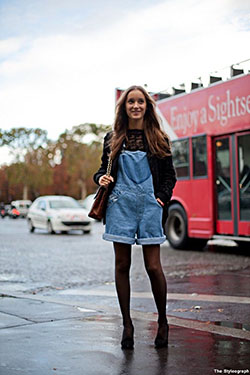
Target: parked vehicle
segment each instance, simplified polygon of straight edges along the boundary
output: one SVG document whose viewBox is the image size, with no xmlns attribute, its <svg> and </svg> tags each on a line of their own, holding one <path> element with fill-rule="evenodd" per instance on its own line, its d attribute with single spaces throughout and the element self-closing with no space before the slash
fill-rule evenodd
<svg viewBox="0 0 250 375">
<path fill-rule="evenodd" d="M 6 206 L 4 207 L 6 215 L 4 216 L 8 216 L 9 214 L 10 208 L 11 210 L 11 205 L 10 204 L 6 204 L 8 205 L 4 205 Z"/>
<path fill-rule="evenodd" d="M 46 229 L 49 233 L 54 234 L 56 231 L 60 231 L 65 234 L 71 230 L 82 230 L 83 233 L 90 233 L 91 229 L 91 219 L 87 215 L 87 211 L 81 207 L 79 203 L 74 198 L 66 196 L 41 196 L 34 201 L 29 209 L 27 217 L 30 232 L 34 232 L 35 228 L 42 229 Z"/>
<path fill-rule="evenodd" d="M 32 203 L 30 200 L 15 200 L 17 201 L 12 201 L 11 204 L 14 207 L 19 211 L 20 215 L 20 217 L 26 217 L 28 212 L 28 210 Z"/>
<path fill-rule="evenodd" d="M 1 203 L 0 206 L 0 215 L 3 219 L 4 218 L 7 216 L 7 211 L 5 206 L 4 203 Z"/>
<path fill-rule="evenodd" d="M 8 216 L 13 219 L 15 219 L 19 217 L 20 217 L 20 213 L 15 206 L 11 205 L 10 206 L 10 207 L 7 212 Z"/>
</svg>

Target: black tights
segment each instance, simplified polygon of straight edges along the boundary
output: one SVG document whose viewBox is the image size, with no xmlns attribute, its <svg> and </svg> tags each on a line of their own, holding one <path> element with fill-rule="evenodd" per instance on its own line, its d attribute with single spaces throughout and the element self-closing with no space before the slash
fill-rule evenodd
<svg viewBox="0 0 250 375">
<path fill-rule="evenodd" d="M 160 245 L 143 245 L 143 254 L 145 267 L 149 277 L 154 298 L 158 312 L 158 319 L 159 327 L 166 325 L 167 321 L 166 316 L 166 291 L 167 293 L 166 280 L 162 268 L 160 260 Z M 115 258 L 115 276 L 116 288 L 121 311 L 123 320 L 123 324 L 125 328 L 132 328 L 132 322 L 130 314 L 130 286 L 129 275 L 131 263 L 131 245 L 114 242 Z"/>
</svg>

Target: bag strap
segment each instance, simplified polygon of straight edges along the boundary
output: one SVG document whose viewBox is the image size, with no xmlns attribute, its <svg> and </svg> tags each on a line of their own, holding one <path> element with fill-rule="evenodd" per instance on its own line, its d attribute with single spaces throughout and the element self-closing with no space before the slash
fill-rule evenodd
<svg viewBox="0 0 250 375">
<path fill-rule="evenodd" d="M 110 176 L 111 173 L 112 163 L 111 155 L 109 155 L 107 168 L 106 175 L 109 176 Z"/>
</svg>

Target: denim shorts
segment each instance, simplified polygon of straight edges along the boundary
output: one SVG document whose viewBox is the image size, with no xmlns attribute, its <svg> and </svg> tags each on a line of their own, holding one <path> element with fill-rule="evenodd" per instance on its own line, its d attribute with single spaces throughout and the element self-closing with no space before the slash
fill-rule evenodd
<svg viewBox="0 0 250 375">
<path fill-rule="evenodd" d="M 163 232 L 162 223 L 162 219 L 163 207 L 157 202 L 152 189 L 146 191 L 139 185 L 135 185 L 131 187 L 117 183 L 109 197 L 106 213 L 106 223 L 105 232 L 103 235 L 103 239 L 110 241 L 129 244 L 132 244 L 136 243 L 141 245 L 160 244 L 164 242 L 166 238 Z"/>
</svg>

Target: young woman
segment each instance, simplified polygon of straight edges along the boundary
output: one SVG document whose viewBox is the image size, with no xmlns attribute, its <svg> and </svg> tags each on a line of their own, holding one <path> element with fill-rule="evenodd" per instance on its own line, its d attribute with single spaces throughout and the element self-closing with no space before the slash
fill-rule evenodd
<svg viewBox="0 0 250 375">
<path fill-rule="evenodd" d="M 104 223 L 106 224 L 103 239 L 113 242 L 115 254 L 115 276 L 116 288 L 124 326 L 121 344 L 123 349 L 132 349 L 134 345 L 134 329 L 130 314 L 130 285 L 129 276 L 131 261 L 131 245 L 135 243 L 142 245 L 145 267 L 150 279 L 153 294 L 158 312 L 158 331 L 155 340 L 155 347 L 160 348 L 168 345 L 168 324 L 166 316 L 166 282 L 160 260 L 160 244 L 165 241 L 162 224 L 166 217 L 164 210 L 171 197 L 176 181 L 175 171 L 173 167 L 169 140 L 167 135 L 161 130 L 159 120 L 155 111 L 155 103 L 143 87 L 137 86 L 132 86 L 125 91 L 117 103 L 114 130 L 105 136 L 101 167 L 94 176 L 94 181 L 98 184 L 109 188 L 109 196 Z M 105 175 L 110 153 L 112 161 L 111 176 Z"/>
</svg>

